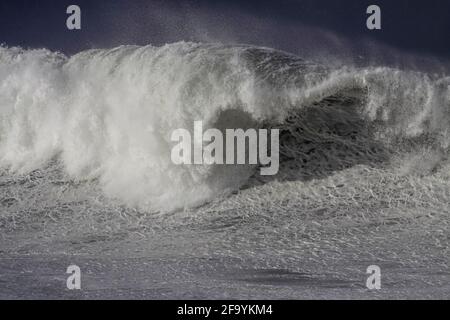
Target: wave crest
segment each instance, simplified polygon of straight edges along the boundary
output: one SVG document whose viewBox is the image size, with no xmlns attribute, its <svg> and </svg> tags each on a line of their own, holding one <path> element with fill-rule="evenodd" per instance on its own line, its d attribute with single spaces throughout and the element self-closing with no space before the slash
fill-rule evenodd
<svg viewBox="0 0 450 320">
<path fill-rule="evenodd" d="M 168 210 L 195 205 L 254 182 L 254 168 L 247 166 L 176 166 L 170 162 L 171 141 L 169 136 L 176 128 L 191 128 L 195 120 L 202 120 L 206 127 L 235 128 L 251 125 L 281 128 L 284 132 L 281 143 L 283 169 L 277 178 L 302 177 L 316 178 L 358 163 L 373 165 L 390 161 L 395 153 L 407 153 L 417 149 L 430 148 L 444 157 L 448 154 L 450 113 L 450 78 L 386 68 L 347 68 L 332 69 L 305 61 L 295 56 L 266 48 L 189 43 L 182 42 L 159 47 L 124 46 L 109 50 L 89 50 L 70 57 L 44 50 L 23 50 L 19 48 L 0 47 L 0 166 L 15 172 L 26 172 L 40 167 L 57 156 L 61 160 L 68 175 L 75 180 L 96 179 L 108 196 L 117 198 L 129 205 L 152 210 Z"/>
</svg>

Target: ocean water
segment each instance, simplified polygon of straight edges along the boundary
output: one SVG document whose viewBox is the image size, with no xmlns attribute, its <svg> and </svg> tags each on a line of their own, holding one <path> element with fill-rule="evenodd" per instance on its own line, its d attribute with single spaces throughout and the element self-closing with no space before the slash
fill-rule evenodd
<svg viewBox="0 0 450 320">
<path fill-rule="evenodd" d="M 181 42 L 158 47 L 125 46 L 107 50 L 89 50 L 70 57 L 50 51 L 0 47 L 0 299 L 36 298 L 61 299 L 130 298 L 169 299 L 177 298 L 314 299 L 397 299 L 448 298 L 450 293 L 449 244 L 450 163 L 448 158 L 450 138 L 450 76 L 384 67 L 327 66 L 307 61 L 294 55 L 266 48 Z M 200 119 L 207 128 L 280 128 L 280 172 L 275 176 L 261 177 L 256 166 L 176 166 L 170 160 L 172 130 L 190 127 Z M 82 271 L 82 290 L 71 291 L 66 288 L 66 268 L 75 263 Z M 382 274 L 382 290 L 366 289 L 366 268 L 378 264 Z"/>
</svg>

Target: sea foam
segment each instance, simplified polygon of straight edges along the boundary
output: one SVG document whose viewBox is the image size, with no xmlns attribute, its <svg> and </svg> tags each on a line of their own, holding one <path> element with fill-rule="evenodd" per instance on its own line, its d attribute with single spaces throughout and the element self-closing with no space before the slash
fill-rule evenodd
<svg viewBox="0 0 450 320">
<path fill-rule="evenodd" d="M 302 126 L 302 123 L 288 123 L 287 119 L 308 109 L 335 102 L 342 106 L 347 99 L 355 98 L 360 102 L 354 112 L 356 117 L 375 127 L 372 135 L 383 145 L 394 145 L 402 140 L 433 148 L 437 153 L 447 155 L 450 139 L 450 78 L 383 67 L 333 69 L 305 61 L 293 55 L 265 48 L 181 42 L 158 47 L 123 46 L 108 50 L 88 50 L 70 57 L 45 50 L 24 50 L 20 48 L 0 47 L 0 166 L 12 172 L 25 173 L 41 167 L 56 157 L 62 162 L 67 175 L 76 181 L 92 180 L 97 182 L 107 196 L 118 199 L 127 205 L 154 211 L 166 211 L 199 205 L 211 199 L 238 189 L 255 173 L 255 166 L 230 165 L 224 166 L 192 165 L 176 166 L 171 160 L 171 150 L 174 145 L 170 138 L 173 131 L 179 128 L 192 129 L 194 121 L 203 121 L 205 128 L 233 128 Z"/>
</svg>

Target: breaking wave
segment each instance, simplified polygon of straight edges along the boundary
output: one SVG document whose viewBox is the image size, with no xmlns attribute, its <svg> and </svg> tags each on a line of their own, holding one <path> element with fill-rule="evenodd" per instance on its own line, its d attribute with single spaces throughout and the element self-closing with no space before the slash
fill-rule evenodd
<svg viewBox="0 0 450 320">
<path fill-rule="evenodd" d="M 428 175 L 446 162 L 450 143 L 450 77 L 381 67 L 357 68 L 350 66 L 337 69 L 308 62 L 296 56 L 266 48 L 189 43 L 182 42 L 158 47 L 123 46 L 109 50 L 88 50 L 70 57 L 45 50 L 0 47 L 0 167 L 12 174 L 26 173 L 39 168 L 56 159 L 61 162 L 66 174 L 75 181 L 95 181 L 108 197 L 115 198 L 129 206 L 162 211 L 195 206 L 223 194 L 269 180 L 317 179 L 361 163 L 370 167 L 396 166 L 397 173 Z M 202 120 L 206 128 L 276 127 L 281 129 L 281 169 L 278 175 L 265 181 L 257 175 L 254 167 L 240 166 L 176 166 L 171 161 L 170 155 L 173 144 L 170 140 L 172 131 L 179 128 L 191 128 L 195 120 Z"/>
</svg>

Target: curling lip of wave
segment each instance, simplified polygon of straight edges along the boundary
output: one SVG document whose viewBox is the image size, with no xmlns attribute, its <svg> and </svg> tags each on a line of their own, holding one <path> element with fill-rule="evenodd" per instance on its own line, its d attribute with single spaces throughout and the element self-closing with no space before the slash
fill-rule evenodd
<svg viewBox="0 0 450 320">
<path fill-rule="evenodd" d="M 60 158 L 68 175 L 77 180 L 96 178 L 106 194 L 132 206 L 153 210 L 167 210 L 196 205 L 240 187 L 253 173 L 254 168 L 245 166 L 176 166 L 170 162 L 171 143 L 169 134 L 177 128 L 190 128 L 195 120 L 203 120 L 205 127 L 232 128 L 259 125 L 282 125 L 294 109 L 297 113 L 331 96 L 350 97 L 355 91 L 360 104 L 355 111 L 360 118 L 379 126 L 378 139 L 387 144 L 398 138 L 411 138 L 432 135 L 440 149 L 446 151 L 449 145 L 450 101 L 449 78 L 379 67 L 362 69 L 348 67 L 335 70 L 307 62 L 295 56 L 270 49 L 247 46 L 230 46 L 181 42 L 160 47 L 124 46 L 109 50 L 89 50 L 70 57 L 44 50 L 23 50 L 19 48 L 0 47 L 0 166 L 15 172 L 24 172 L 38 168 L 56 156 Z"/>
</svg>

